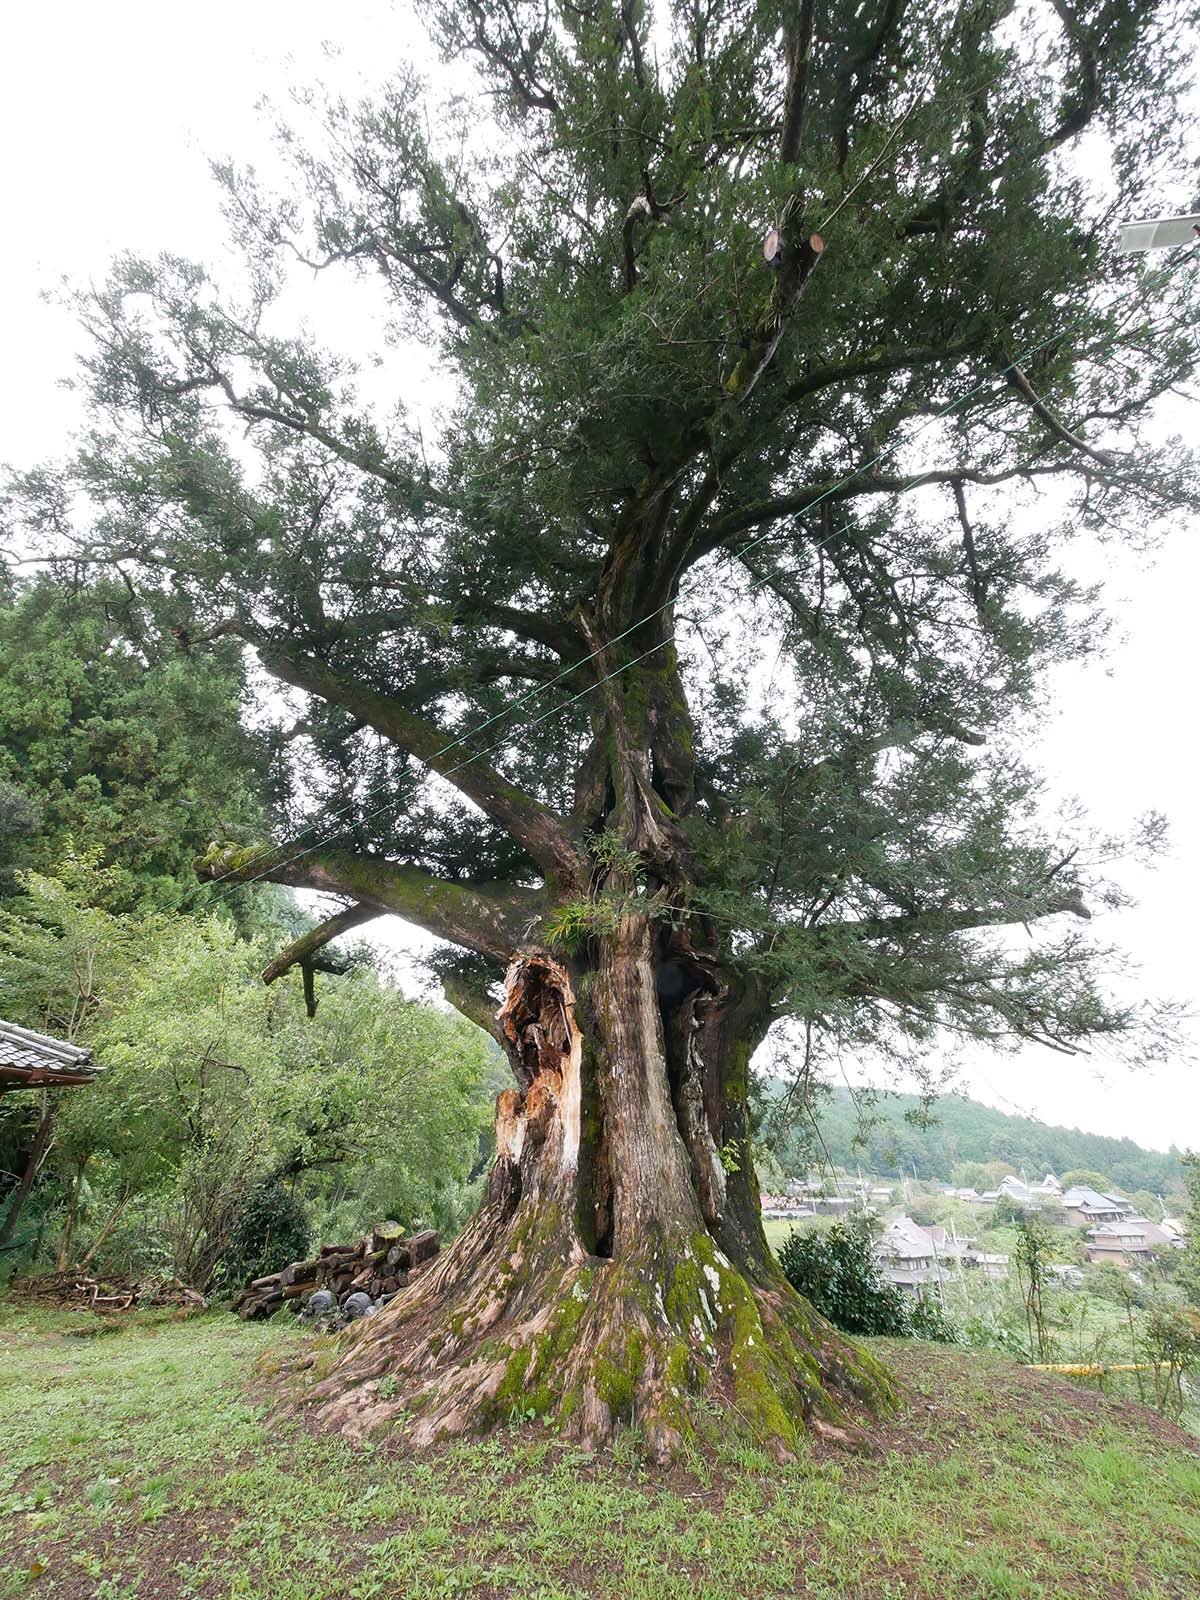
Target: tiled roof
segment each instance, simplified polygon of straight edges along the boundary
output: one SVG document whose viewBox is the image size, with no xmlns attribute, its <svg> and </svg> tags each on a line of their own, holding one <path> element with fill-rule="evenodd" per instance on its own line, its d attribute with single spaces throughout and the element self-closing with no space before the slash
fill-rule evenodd
<svg viewBox="0 0 1200 1600">
<path fill-rule="evenodd" d="M 878 1250 L 880 1254 L 892 1260 L 907 1260 L 928 1258 L 936 1252 L 935 1241 L 931 1234 L 908 1216 L 901 1216 L 893 1221 L 880 1240 Z"/>
<path fill-rule="evenodd" d="M 90 1083 L 102 1068 L 92 1060 L 91 1050 L 40 1034 L 0 1019 L 0 1091 L 16 1088 Z"/>
<path fill-rule="evenodd" d="M 1080 1185 L 1070 1188 L 1063 1197 L 1063 1203 L 1070 1209 L 1121 1210 L 1128 1212 L 1132 1209 L 1129 1202 L 1118 1196 L 1102 1194 L 1089 1187 Z"/>
</svg>

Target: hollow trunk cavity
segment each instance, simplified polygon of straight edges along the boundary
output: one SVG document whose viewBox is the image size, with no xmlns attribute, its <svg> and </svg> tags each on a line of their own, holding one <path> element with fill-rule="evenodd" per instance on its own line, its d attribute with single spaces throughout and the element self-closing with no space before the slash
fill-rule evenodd
<svg viewBox="0 0 1200 1600">
<path fill-rule="evenodd" d="M 495 1157 L 482 1206 L 454 1244 L 384 1310 L 298 1360 L 306 1381 L 287 1402 L 356 1437 L 398 1425 L 414 1445 L 536 1414 L 596 1448 L 622 1424 L 638 1425 L 653 1459 L 668 1460 L 714 1416 L 786 1457 L 807 1428 L 850 1436 L 849 1411 L 887 1401 L 892 1391 L 884 1371 L 815 1313 L 786 1283 L 764 1240 L 748 1141 L 746 1079 L 750 1051 L 766 1023 L 751 994 L 739 993 L 702 964 L 656 959 L 652 923 L 627 915 L 586 971 L 574 974 L 544 949 L 523 950 L 510 965 L 499 1023 L 517 1083 L 497 1099 Z"/>
</svg>

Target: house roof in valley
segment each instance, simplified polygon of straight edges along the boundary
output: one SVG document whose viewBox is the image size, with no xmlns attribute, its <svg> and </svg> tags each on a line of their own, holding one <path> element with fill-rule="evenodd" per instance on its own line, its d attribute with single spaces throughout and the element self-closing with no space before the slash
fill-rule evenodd
<svg viewBox="0 0 1200 1600">
<path fill-rule="evenodd" d="M 881 1254 L 892 1260 L 923 1259 L 935 1255 L 937 1248 L 933 1235 L 908 1216 L 902 1216 L 894 1220 L 880 1239 L 878 1249 Z M 944 1241 L 945 1237 L 944 1230 L 939 1230 Z"/>
<path fill-rule="evenodd" d="M 91 1083 L 103 1068 L 93 1058 L 91 1050 L 29 1030 L 0 1018 L 0 1092 L 32 1087 L 59 1087 Z"/>
<path fill-rule="evenodd" d="M 1105 1211 L 1119 1211 L 1129 1214 L 1133 1208 L 1128 1201 L 1119 1196 L 1103 1194 L 1087 1186 L 1073 1186 L 1063 1194 L 1063 1204 L 1070 1209 Z"/>
</svg>

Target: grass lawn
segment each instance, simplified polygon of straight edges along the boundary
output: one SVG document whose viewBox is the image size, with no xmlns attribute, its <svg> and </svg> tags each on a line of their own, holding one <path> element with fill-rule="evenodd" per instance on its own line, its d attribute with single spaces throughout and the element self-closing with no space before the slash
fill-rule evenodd
<svg viewBox="0 0 1200 1600">
<path fill-rule="evenodd" d="M 776 1253 L 788 1237 L 797 1228 L 797 1223 L 789 1221 L 774 1219 L 763 1219 L 763 1227 L 768 1243 Z"/>
<path fill-rule="evenodd" d="M 89 1315 L 0 1304 L 0 1596 L 79 1597 L 102 1600 L 181 1596 L 310 1600 L 481 1596 L 494 1600 L 750 1600 L 763 1595 L 838 1600 L 1056 1600 L 1068 1596 L 1185 1600 L 1200 1594 L 1200 1462 L 1196 1442 L 1146 1412 L 991 1358 L 915 1343 L 876 1342 L 909 1387 L 904 1409 L 881 1428 L 879 1453 L 866 1459 L 818 1447 L 782 1470 L 754 1451 L 716 1447 L 661 1478 L 644 1469 L 632 1431 L 612 1458 L 593 1459 L 532 1423 L 414 1457 L 397 1444 L 361 1449 L 290 1426 L 268 1432 L 253 1386 L 253 1358 L 296 1333 L 215 1314 L 183 1321 L 148 1313 L 101 1321 Z"/>
</svg>

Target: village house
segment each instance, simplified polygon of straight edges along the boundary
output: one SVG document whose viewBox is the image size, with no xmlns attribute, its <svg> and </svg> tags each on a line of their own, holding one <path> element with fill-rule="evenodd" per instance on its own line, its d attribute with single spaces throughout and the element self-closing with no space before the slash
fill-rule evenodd
<svg viewBox="0 0 1200 1600">
<path fill-rule="evenodd" d="M 963 1253 L 963 1263 L 967 1268 L 979 1271 L 982 1276 L 990 1280 L 1001 1281 L 1008 1277 L 1010 1257 L 1005 1253 L 989 1253 L 976 1250 L 969 1250 Z"/>
<path fill-rule="evenodd" d="M 32 1088 L 58 1088 L 91 1084 L 102 1069 L 92 1058 L 91 1050 L 29 1030 L 0 1018 L 0 1092 Z"/>
<path fill-rule="evenodd" d="M 1183 1242 L 1166 1224 L 1166 1220 L 1156 1224 L 1145 1218 L 1135 1215 L 1127 1219 L 1129 1224 L 1141 1227 L 1144 1231 L 1147 1243 L 1152 1253 L 1157 1254 L 1181 1247 Z"/>
<path fill-rule="evenodd" d="M 1150 1260 L 1152 1254 L 1144 1222 L 1110 1221 L 1089 1229 L 1086 1248 L 1089 1262 L 1093 1264 L 1109 1263 L 1125 1267 Z"/>
<path fill-rule="evenodd" d="M 18 1220 L 40 1168 L 50 1148 L 54 1115 L 54 1096 L 47 1092 L 92 1084 L 103 1066 L 93 1060 L 92 1051 L 0 1019 L 0 1094 L 31 1089 L 43 1090 L 40 1113 L 33 1127 L 21 1174 L 0 1175 L 12 1180 L 0 1188 L 0 1200 L 5 1201 L 5 1213 L 0 1224 L 0 1247 L 14 1237 Z"/>
<path fill-rule="evenodd" d="M 1060 1182 L 1053 1173 L 1047 1173 L 1040 1183 L 1030 1184 L 1022 1177 L 1010 1174 L 1001 1181 L 998 1190 L 994 1192 L 995 1199 L 1005 1196 L 1013 1203 L 1029 1209 L 1058 1208 L 1063 1204 L 1063 1192 Z"/>
<path fill-rule="evenodd" d="M 1120 1196 L 1100 1193 L 1086 1186 L 1074 1186 L 1066 1191 L 1061 1202 L 1069 1223 L 1081 1226 L 1124 1222 L 1132 1216 L 1135 1207 Z"/>
<path fill-rule="evenodd" d="M 1151 1260 L 1156 1256 L 1178 1247 L 1171 1231 L 1142 1217 L 1130 1216 L 1123 1221 L 1105 1223 L 1089 1229 L 1087 1246 L 1088 1258 L 1094 1265 L 1107 1261 L 1120 1266 L 1130 1266 Z"/>
<path fill-rule="evenodd" d="M 911 1217 L 901 1216 L 891 1223 L 876 1246 L 876 1255 L 887 1281 L 920 1301 L 932 1294 L 938 1297 L 946 1275 L 939 1259 L 938 1246 L 931 1231 L 920 1226 Z M 944 1241 L 946 1237 L 944 1230 L 938 1229 Z"/>
<path fill-rule="evenodd" d="M 792 1194 L 776 1195 L 764 1194 L 761 1198 L 761 1210 L 764 1218 L 774 1220 L 791 1220 L 812 1217 L 815 1213 L 812 1204 Z"/>
<path fill-rule="evenodd" d="M 960 1201 L 967 1204 L 979 1205 L 984 1203 L 983 1197 L 974 1187 L 958 1188 L 947 1188 L 943 1193 Z"/>
<path fill-rule="evenodd" d="M 1003 1195 L 1015 1203 L 1026 1206 L 1033 1204 L 1033 1192 L 1028 1184 L 1010 1173 L 1001 1181 L 996 1197 Z"/>
</svg>

